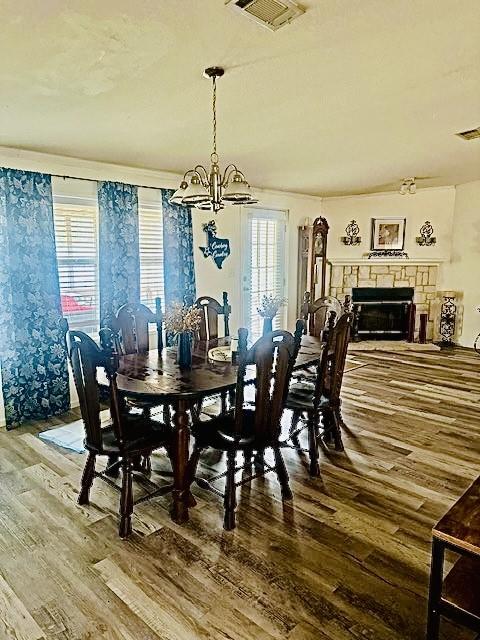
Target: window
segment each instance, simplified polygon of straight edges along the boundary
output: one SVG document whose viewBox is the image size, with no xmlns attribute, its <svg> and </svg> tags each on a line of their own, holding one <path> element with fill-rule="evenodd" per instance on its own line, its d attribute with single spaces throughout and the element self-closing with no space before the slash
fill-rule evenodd
<svg viewBox="0 0 480 640">
<path fill-rule="evenodd" d="M 61 301 L 63 314 L 68 321 L 70 329 L 79 329 L 88 333 L 92 333 L 98 330 L 99 317 L 98 308 L 98 251 L 97 247 L 98 229 L 97 203 L 89 198 L 77 198 L 61 196 L 54 196 L 54 217 L 56 248 L 59 274 Z"/>
<path fill-rule="evenodd" d="M 244 298 L 243 302 L 244 318 L 247 327 L 254 338 L 261 335 L 263 327 L 263 320 L 257 310 L 264 295 L 276 295 L 285 298 L 285 276 L 284 272 L 285 248 L 286 214 L 280 211 L 272 211 L 252 208 L 247 211 L 247 219 L 246 232 L 244 236 L 246 249 L 243 278 L 244 286 Z M 281 308 L 276 317 L 273 324 L 274 328 L 280 328 L 284 325 L 285 309 Z"/>
<path fill-rule="evenodd" d="M 158 190 L 139 188 L 139 236 L 140 260 L 141 302 L 155 312 L 155 299 L 158 295 L 162 301 L 162 307 L 165 308 L 164 290 L 163 253 L 163 222 L 160 195 Z"/>
</svg>

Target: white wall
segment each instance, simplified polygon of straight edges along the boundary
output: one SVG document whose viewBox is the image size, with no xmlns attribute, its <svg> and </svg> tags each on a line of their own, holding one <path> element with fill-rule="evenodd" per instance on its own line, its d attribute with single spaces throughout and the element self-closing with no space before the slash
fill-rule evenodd
<svg viewBox="0 0 480 640">
<path fill-rule="evenodd" d="M 480 331 L 480 313 L 476 310 L 480 303 L 480 180 L 456 186 L 456 191 L 452 238 L 451 262 L 444 266 L 442 288 L 463 291 L 463 321 L 462 332 L 459 339 L 461 346 L 472 347 L 475 339 Z"/>
<path fill-rule="evenodd" d="M 455 195 L 455 187 L 445 187 L 441 188 L 419 189 L 415 195 L 401 195 L 397 193 L 387 193 L 331 198 L 325 198 L 322 203 L 324 215 L 330 226 L 328 241 L 328 256 L 330 260 L 343 259 L 363 259 L 370 249 L 371 219 L 379 217 L 399 217 L 406 218 L 405 240 L 405 250 L 411 259 L 429 259 L 441 261 L 450 259 L 452 225 Z M 437 241 L 433 247 L 422 247 L 416 244 L 415 239 L 419 234 L 419 229 L 427 219 L 432 223 Z M 357 246 L 346 246 L 340 241 L 340 237 L 345 236 L 345 228 L 352 219 L 356 220 L 360 228 L 361 244 Z"/>
</svg>

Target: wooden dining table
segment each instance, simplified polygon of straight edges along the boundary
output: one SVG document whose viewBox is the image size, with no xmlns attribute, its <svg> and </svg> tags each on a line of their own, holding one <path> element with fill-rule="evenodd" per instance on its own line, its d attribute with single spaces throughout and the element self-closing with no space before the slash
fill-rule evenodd
<svg viewBox="0 0 480 640">
<path fill-rule="evenodd" d="M 192 355 L 192 365 L 190 369 L 180 369 L 176 361 L 176 348 L 164 348 L 161 353 L 156 349 L 147 352 L 120 356 L 117 377 L 118 389 L 124 396 L 139 400 L 146 400 L 151 403 L 168 404 L 173 407 L 173 437 L 172 441 L 173 497 L 171 512 L 172 519 L 178 523 L 186 522 L 189 516 L 188 509 L 196 504 L 186 480 L 186 470 L 189 457 L 190 423 L 189 411 L 193 404 L 208 396 L 235 389 L 238 366 L 230 361 L 218 362 L 211 359 L 208 354 L 211 348 L 230 345 L 230 338 L 220 338 L 216 340 L 195 342 Z M 301 348 L 295 363 L 295 369 L 303 368 L 316 362 L 321 355 L 323 343 L 317 338 L 303 335 Z M 246 377 L 254 381 L 255 377 L 254 367 L 248 367 Z M 99 385 L 108 383 L 99 377 Z"/>
</svg>

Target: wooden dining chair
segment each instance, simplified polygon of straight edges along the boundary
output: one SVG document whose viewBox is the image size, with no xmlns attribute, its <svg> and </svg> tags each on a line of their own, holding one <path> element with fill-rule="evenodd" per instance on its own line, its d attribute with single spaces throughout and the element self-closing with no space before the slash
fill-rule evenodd
<svg viewBox="0 0 480 640">
<path fill-rule="evenodd" d="M 304 299 L 301 310 L 301 316 L 304 320 L 308 329 L 309 334 L 316 337 L 323 338 L 326 330 L 330 311 L 335 311 L 336 318 L 340 318 L 343 311 L 342 304 L 337 298 L 330 296 L 325 296 L 312 302 L 310 293 L 307 291 L 304 295 Z"/>
<path fill-rule="evenodd" d="M 116 348 L 118 353 L 124 355 L 139 353 L 147 353 L 150 349 L 150 326 L 155 324 L 157 339 L 157 350 L 160 355 L 164 347 L 163 332 L 163 325 L 164 319 L 160 297 L 155 297 L 155 313 L 145 305 L 138 303 L 128 303 L 121 306 L 116 313 L 110 316 L 106 321 L 108 328 L 114 332 Z M 141 409 L 148 418 L 153 409 L 160 409 L 164 412 L 163 418 L 166 424 L 170 425 L 170 409 L 168 404 L 160 404 L 149 401 L 128 399 L 130 406 Z"/>
<path fill-rule="evenodd" d="M 256 474 L 237 482 L 235 478 L 236 472 L 247 467 L 251 470 L 253 452 L 263 452 L 267 447 L 273 450 L 275 462 L 274 466 L 264 464 L 264 472 L 275 471 L 281 487 L 283 500 L 288 500 L 292 498 L 288 475 L 280 448 L 281 421 L 292 371 L 301 343 L 304 326 L 303 321 L 299 320 L 294 334 L 281 330 L 275 331 L 260 339 L 247 351 L 247 329 L 239 329 L 239 360 L 234 409 L 207 422 L 195 422 L 191 430 L 196 440 L 187 470 L 187 480 L 189 484 L 195 479 L 199 486 L 216 493 L 221 493 L 211 484 L 225 475 L 224 508 L 224 529 L 229 530 L 235 528 L 236 488 L 261 474 Z M 209 479 L 194 478 L 201 453 L 205 448 L 213 448 L 227 453 L 227 470 Z M 244 403 L 244 390 L 248 366 L 255 367 L 255 399 L 253 407 L 246 407 Z M 247 464 L 241 467 L 236 467 L 236 455 L 239 450 L 243 452 Z"/>
<path fill-rule="evenodd" d="M 210 296 L 203 296 L 198 298 L 195 302 L 195 306 L 203 312 L 199 332 L 199 339 L 202 341 L 217 339 L 219 336 L 219 316 L 223 314 L 224 320 L 224 336 L 230 336 L 229 321 L 229 317 L 231 313 L 231 306 L 229 305 L 227 292 L 223 292 L 223 305 Z"/>
<path fill-rule="evenodd" d="M 163 334 L 163 315 L 161 301 L 161 297 L 155 297 L 155 313 L 150 310 L 147 306 L 140 303 L 128 303 L 122 306 L 117 310 L 112 328 L 118 332 L 120 353 L 124 354 L 143 353 L 149 351 L 150 347 L 150 325 L 156 325 L 157 345 L 158 352 L 161 353 L 164 345 Z"/>
<path fill-rule="evenodd" d="M 343 313 L 334 326 L 334 312 L 330 312 L 330 326 L 326 342 L 320 359 L 317 365 L 317 374 L 314 382 L 305 381 L 294 383 L 290 387 L 285 407 L 292 411 L 292 420 L 290 428 L 290 437 L 296 448 L 300 448 L 298 437 L 299 433 L 305 426 L 308 430 L 310 463 L 309 468 L 310 476 L 320 476 L 318 447 L 320 418 L 323 422 L 324 440 L 333 440 L 336 450 L 343 451 L 341 429 L 344 425 L 341 414 L 341 400 L 340 395 L 345 367 L 347 351 L 353 319 L 353 313 Z M 296 428 L 302 416 L 306 414 L 306 425 Z"/>
<path fill-rule="evenodd" d="M 171 432 L 164 424 L 148 418 L 143 414 L 132 414 L 125 410 L 117 386 L 118 355 L 115 350 L 113 333 L 107 329 L 102 329 L 102 341 L 104 348 L 100 348 L 88 335 L 80 331 L 69 331 L 67 339 L 69 356 L 85 429 L 85 438 L 84 442 L 88 455 L 82 477 L 78 503 L 82 505 L 89 505 L 89 493 L 95 477 L 103 478 L 111 486 L 118 488 L 105 472 L 101 473 L 95 470 L 97 456 L 105 456 L 122 469 L 122 483 L 121 487 L 119 535 L 125 539 L 132 531 L 131 520 L 134 504 L 172 491 L 172 486 L 158 487 L 153 491 L 135 502 L 133 498 L 132 476 L 136 461 L 142 457 L 149 457 L 152 451 L 162 447 L 169 449 Z M 109 397 L 111 421 L 105 426 L 101 426 L 99 390 L 97 382 L 97 369 L 104 369 L 109 383 Z"/>
<path fill-rule="evenodd" d="M 229 317 L 231 313 L 231 307 L 228 301 L 228 296 L 227 292 L 223 292 L 222 300 L 224 301 L 222 305 L 215 299 L 209 296 L 200 297 L 195 301 L 194 305 L 201 310 L 201 320 L 200 327 L 198 331 L 198 339 L 201 341 L 216 340 L 219 336 L 219 316 L 223 314 L 224 322 L 224 337 L 230 336 Z M 224 413 L 227 409 L 227 398 L 230 397 L 233 401 L 233 394 L 229 394 L 222 392 L 219 397 L 217 393 L 209 398 L 217 401 L 220 396 L 220 411 Z M 206 398 L 196 402 L 195 409 L 197 415 L 201 415 Z"/>
</svg>

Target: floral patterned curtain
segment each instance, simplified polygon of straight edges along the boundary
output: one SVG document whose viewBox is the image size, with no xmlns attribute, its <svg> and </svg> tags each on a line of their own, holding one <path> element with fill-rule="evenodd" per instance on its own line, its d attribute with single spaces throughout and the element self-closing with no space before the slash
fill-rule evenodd
<svg viewBox="0 0 480 640">
<path fill-rule="evenodd" d="M 107 314 L 117 311 L 119 307 L 128 302 L 139 302 L 140 298 L 139 222 L 138 217 L 138 190 L 136 186 L 113 182 L 98 182 L 99 224 L 99 267 L 100 309 L 101 323 Z"/>
<path fill-rule="evenodd" d="M 195 275 L 193 251 L 193 237 L 191 209 L 182 205 L 170 204 L 169 199 L 173 194 L 173 190 L 167 189 L 161 189 L 163 218 L 165 303 L 167 310 L 174 301 L 182 302 L 186 301 L 192 304 L 196 296 Z"/>
<path fill-rule="evenodd" d="M 0 357 L 3 394 L 7 428 L 12 428 L 29 419 L 44 418 L 66 412 L 70 406 L 67 360 L 62 318 L 53 219 L 51 176 L 43 174 L 10 169 L 0 169 Z"/>
</svg>

